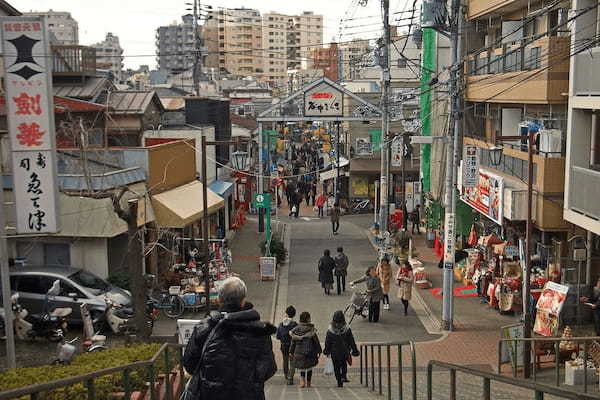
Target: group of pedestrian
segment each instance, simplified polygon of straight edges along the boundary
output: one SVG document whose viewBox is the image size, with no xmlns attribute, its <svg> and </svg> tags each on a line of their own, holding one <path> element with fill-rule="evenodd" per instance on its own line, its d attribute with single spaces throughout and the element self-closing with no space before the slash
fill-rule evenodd
<svg viewBox="0 0 600 400">
<path fill-rule="evenodd" d="M 340 295 L 345 291 L 347 271 L 348 271 L 349 261 L 348 257 L 344 254 L 343 247 L 338 247 L 335 258 L 331 257 L 330 250 L 325 248 L 323 255 L 318 262 L 318 280 L 321 284 L 325 295 L 330 295 L 333 288 L 334 280 L 334 276 L 336 277 L 337 289 L 337 294 Z"/>
<path fill-rule="evenodd" d="M 321 354 L 330 357 L 338 387 L 343 387 L 344 382 L 349 382 L 347 375 L 347 365 L 352 363 L 352 358 L 360 355 L 351 329 L 346 322 L 342 311 L 336 311 L 333 315 L 331 323 L 326 333 L 324 349 L 322 348 L 317 334 L 317 330 L 311 322 L 310 313 L 305 311 L 300 314 L 299 322 L 293 321 L 297 311 L 292 305 L 286 309 L 286 316 L 277 329 L 277 338 L 281 344 L 280 348 L 282 353 L 284 373 L 288 385 L 294 385 L 295 370 L 299 371 L 301 380 L 300 388 L 310 388 L 312 384 L 313 370 L 318 364 Z"/>
</svg>

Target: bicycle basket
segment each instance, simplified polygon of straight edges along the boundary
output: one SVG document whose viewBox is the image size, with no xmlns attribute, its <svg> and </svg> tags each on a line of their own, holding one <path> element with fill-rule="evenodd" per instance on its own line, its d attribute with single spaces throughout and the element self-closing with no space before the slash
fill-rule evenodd
<svg viewBox="0 0 600 400">
<path fill-rule="evenodd" d="M 359 308 L 363 306 L 365 302 L 365 297 L 362 293 L 356 292 L 352 294 L 351 302 L 354 306 Z"/>
</svg>

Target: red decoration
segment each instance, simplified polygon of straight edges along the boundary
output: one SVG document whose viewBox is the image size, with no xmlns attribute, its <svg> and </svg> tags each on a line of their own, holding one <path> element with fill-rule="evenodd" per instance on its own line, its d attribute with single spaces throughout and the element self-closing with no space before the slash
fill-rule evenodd
<svg viewBox="0 0 600 400">
<path fill-rule="evenodd" d="M 39 94 L 34 97 L 30 96 L 25 93 L 21 93 L 18 97 L 13 97 L 13 101 L 16 103 L 17 107 L 16 115 L 39 115 L 43 112 L 40 106 L 40 101 L 41 97 Z"/>
<path fill-rule="evenodd" d="M 25 123 L 21 123 L 18 127 L 20 133 L 16 135 L 20 145 L 28 147 L 36 147 L 42 145 L 41 137 L 46 133 L 39 130 L 40 125 L 34 122 L 30 124 Z"/>
</svg>

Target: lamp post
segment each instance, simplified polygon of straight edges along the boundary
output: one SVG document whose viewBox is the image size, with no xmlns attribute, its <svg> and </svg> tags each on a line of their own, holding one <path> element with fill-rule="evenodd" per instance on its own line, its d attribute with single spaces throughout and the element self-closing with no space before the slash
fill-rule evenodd
<svg viewBox="0 0 600 400">
<path fill-rule="evenodd" d="M 532 325 L 530 307 L 531 290 L 530 285 L 531 258 L 532 244 L 532 232 L 533 226 L 532 222 L 533 190 L 533 157 L 534 133 L 537 131 L 530 126 L 527 139 L 528 146 L 528 167 L 527 190 L 527 205 L 526 238 L 525 265 L 523 284 L 523 304 L 524 338 L 531 338 Z M 531 343 L 525 340 L 524 344 L 523 365 L 524 378 L 529 378 L 531 370 Z M 503 151 L 502 147 L 493 146 L 490 150 L 490 160 L 492 165 L 496 167 L 500 165 Z M 523 136 L 503 136 L 496 138 L 496 141 L 504 141 L 523 140 Z"/>
<path fill-rule="evenodd" d="M 208 198 L 207 175 L 207 159 L 206 155 L 208 146 L 228 145 L 239 145 L 240 140 L 232 141 L 207 141 L 205 136 L 202 136 L 201 142 L 202 148 L 202 174 L 203 196 L 202 238 L 203 243 L 202 247 L 204 258 L 204 267 L 203 267 L 207 312 L 207 316 L 210 312 L 210 271 L 209 264 L 210 260 L 209 255 L 208 211 Z M 237 151 L 232 154 L 232 162 L 236 170 L 243 170 L 247 168 L 248 156 L 248 152 Z"/>
</svg>

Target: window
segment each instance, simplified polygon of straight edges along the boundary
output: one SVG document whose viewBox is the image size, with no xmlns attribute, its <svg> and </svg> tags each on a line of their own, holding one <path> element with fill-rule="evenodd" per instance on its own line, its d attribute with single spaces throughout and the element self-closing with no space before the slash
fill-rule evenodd
<svg viewBox="0 0 600 400">
<path fill-rule="evenodd" d="M 20 292 L 30 293 L 37 294 L 45 295 L 52 285 L 56 279 L 49 277 L 38 275 L 27 275 L 25 276 L 19 276 L 17 279 L 17 286 L 16 290 Z"/>
<path fill-rule="evenodd" d="M 401 69 L 407 68 L 407 60 L 404 58 L 399 58 L 397 63 L 397 67 Z"/>
<path fill-rule="evenodd" d="M 87 298 L 82 292 L 69 283 L 61 279 L 60 284 L 60 289 L 59 296 L 68 297 L 70 293 L 75 293 L 78 299 Z"/>
<path fill-rule="evenodd" d="M 532 70 L 541 68 L 541 46 L 537 46 L 539 47 L 534 47 L 529 49 L 528 65 L 528 69 Z"/>
</svg>

